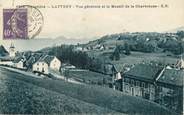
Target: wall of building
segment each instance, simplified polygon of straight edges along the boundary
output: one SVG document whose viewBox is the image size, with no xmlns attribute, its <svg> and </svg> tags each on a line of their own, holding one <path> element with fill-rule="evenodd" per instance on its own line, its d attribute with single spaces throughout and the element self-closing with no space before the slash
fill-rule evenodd
<svg viewBox="0 0 184 115">
<path fill-rule="evenodd" d="M 132 96 L 137 96 L 151 100 L 154 100 L 155 98 L 155 88 L 154 84 L 145 82 L 143 81 L 133 79 L 129 78 L 124 78 L 122 81 L 122 91 Z"/>
<path fill-rule="evenodd" d="M 49 73 L 48 64 L 44 62 L 35 62 L 37 63 L 33 64 L 33 69 L 32 67 L 33 71 L 43 72 L 44 74 L 48 74 Z"/>
<path fill-rule="evenodd" d="M 2 65 L 6 65 L 13 66 L 13 62 L 11 61 L 0 61 L 1 66 Z"/>
<path fill-rule="evenodd" d="M 58 72 L 61 66 L 61 64 L 60 60 L 55 57 L 51 62 L 50 64 L 50 68 L 56 70 L 58 70 Z"/>
<path fill-rule="evenodd" d="M 15 63 L 15 67 L 18 68 L 19 68 L 23 69 L 24 67 L 23 66 L 23 62 L 21 61 L 17 62 L 19 63 Z"/>
<path fill-rule="evenodd" d="M 155 102 L 159 103 L 159 104 L 164 106 L 179 113 L 182 113 L 183 109 L 183 89 L 179 87 L 169 86 L 171 87 L 164 86 L 161 84 L 157 84 L 156 95 L 156 97 Z"/>
<path fill-rule="evenodd" d="M 129 77 L 125 77 L 125 75 L 122 80 L 122 90 L 123 92 L 128 94 L 128 95 L 141 97 L 142 98 L 150 100 L 166 107 L 178 113 L 182 113 L 183 111 L 183 88 L 175 86 L 169 86 L 157 83 L 156 84 L 154 83 L 138 80 Z M 118 89 L 117 87 L 116 89 Z"/>
</svg>

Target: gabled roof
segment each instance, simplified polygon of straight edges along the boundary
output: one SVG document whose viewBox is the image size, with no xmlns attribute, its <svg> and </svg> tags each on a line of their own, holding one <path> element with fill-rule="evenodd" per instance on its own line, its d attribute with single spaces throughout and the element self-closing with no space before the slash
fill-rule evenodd
<svg viewBox="0 0 184 115">
<path fill-rule="evenodd" d="M 51 62 L 55 57 L 56 56 L 54 56 L 44 55 L 37 61 L 42 62 L 46 62 L 49 66 Z"/>
<path fill-rule="evenodd" d="M 124 65 L 122 64 L 114 64 L 112 67 L 112 71 L 116 72 L 114 73 L 122 72 L 124 68 Z"/>
<path fill-rule="evenodd" d="M 17 57 L 16 60 L 15 58 L 13 62 L 16 63 L 20 62 L 23 58 L 21 57 Z"/>
<path fill-rule="evenodd" d="M 32 66 L 35 62 L 39 60 L 42 55 L 41 53 L 36 53 L 32 54 L 26 62 L 27 67 L 28 66 Z"/>
<path fill-rule="evenodd" d="M 155 64 L 139 64 L 137 65 L 136 65 L 127 72 L 124 73 L 124 76 L 126 76 L 141 80 L 148 80 L 154 82 L 155 79 L 159 74 L 163 68 L 163 67 L 160 66 Z"/>
<path fill-rule="evenodd" d="M 158 80 L 158 82 L 162 83 L 171 84 L 169 85 L 183 86 L 184 71 L 182 70 L 171 68 L 173 69 L 165 69 L 165 70 L 161 76 Z"/>
</svg>

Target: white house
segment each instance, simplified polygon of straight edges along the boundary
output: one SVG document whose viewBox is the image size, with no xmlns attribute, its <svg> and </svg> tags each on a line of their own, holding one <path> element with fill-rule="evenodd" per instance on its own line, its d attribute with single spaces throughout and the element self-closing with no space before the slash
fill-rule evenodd
<svg viewBox="0 0 184 115">
<path fill-rule="evenodd" d="M 0 60 L 0 65 L 6 65 L 13 66 L 13 62 L 10 60 Z"/>
<path fill-rule="evenodd" d="M 111 68 L 113 79 L 112 77 L 113 81 L 116 80 L 114 81 L 121 79 L 121 75 L 122 67 L 117 65 L 112 65 L 112 68 Z"/>
<path fill-rule="evenodd" d="M 59 72 L 61 65 L 61 63 L 59 59 L 55 57 L 51 57 L 51 59 L 49 60 L 52 60 L 47 62 L 51 64 L 50 65 L 49 67 L 54 70 L 58 70 Z"/>
<path fill-rule="evenodd" d="M 61 66 L 61 62 L 60 61 L 57 57 L 53 56 L 45 55 L 43 56 L 37 61 L 33 64 L 33 66 L 32 70 L 34 71 L 43 72 L 41 73 L 47 74 L 51 71 L 49 70 L 54 70 L 59 71 Z"/>
<path fill-rule="evenodd" d="M 43 61 L 37 61 L 37 62 L 33 64 L 33 71 L 41 72 L 45 74 L 48 74 L 49 72 L 49 67 L 47 63 Z"/>
<path fill-rule="evenodd" d="M 13 61 L 13 66 L 17 68 L 23 69 L 24 67 L 24 59 L 20 58 L 18 58 Z"/>
</svg>

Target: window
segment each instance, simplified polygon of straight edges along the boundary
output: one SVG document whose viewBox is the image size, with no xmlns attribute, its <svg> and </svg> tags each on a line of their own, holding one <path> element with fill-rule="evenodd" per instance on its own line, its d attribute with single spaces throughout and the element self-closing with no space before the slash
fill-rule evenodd
<svg viewBox="0 0 184 115">
<path fill-rule="evenodd" d="M 136 86 L 140 86 L 140 82 L 138 81 L 136 81 Z"/>
<path fill-rule="evenodd" d="M 148 88 L 152 88 L 152 85 L 150 84 L 148 84 Z"/>
<path fill-rule="evenodd" d="M 127 77 L 125 80 L 126 83 L 129 83 L 129 79 Z"/>
<path fill-rule="evenodd" d="M 39 66 L 39 63 L 36 64 Z"/>
<path fill-rule="evenodd" d="M 125 78 L 122 78 L 123 82 L 125 82 Z"/>
<path fill-rule="evenodd" d="M 37 68 L 37 71 L 39 71 L 39 68 Z"/>
<path fill-rule="evenodd" d="M 44 69 L 45 68 L 42 68 L 42 72 L 45 72 Z"/>
<path fill-rule="evenodd" d="M 128 94 L 129 90 L 129 85 L 125 85 L 125 92 L 127 92 Z"/>
<path fill-rule="evenodd" d="M 134 80 L 131 80 L 131 85 L 134 85 Z"/>
<path fill-rule="evenodd" d="M 145 84 L 146 83 L 142 82 L 142 87 L 145 88 Z"/>
<path fill-rule="evenodd" d="M 44 66 L 44 63 L 41 64 Z"/>
</svg>

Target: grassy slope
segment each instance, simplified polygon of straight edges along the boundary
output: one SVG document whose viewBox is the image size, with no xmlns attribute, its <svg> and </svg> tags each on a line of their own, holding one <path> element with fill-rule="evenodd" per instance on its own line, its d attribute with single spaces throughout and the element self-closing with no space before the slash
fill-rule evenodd
<svg viewBox="0 0 184 115">
<path fill-rule="evenodd" d="M 93 104 L 87 103 L 64 95 L 59 93 L 50 91 L 44 88 L 38 87 L 34 85 L 18 80 L 1 76 L 0 77 L 0 113 L 13 114 L 18 114 L 16 113 L 23 114 L 35 114 L 62 113 L 75 114 L 73 113 L 83 114 L 88 113 L 101 114 L 105 114 L 109 113 L 113 114 L 118 112 L 110 110 L 106 108 L 100 107 Z"/>
<path fill-rule="evenodd" d="M 37 85 L 38 86 L 43 87 L 50 90 L 58 92 L 67 96 L 69 96 L 83 101 L 97 105 L 102 107 L 107 108 L 123 113 L 133 114 L 140 115 L 170 115 L 174 114 L 170 112 L 166 109 L 162 107 L 157 104 L 153 103 L 143 99 L 129 96 L 117 91 L 113 91 L 112 89 L 104 88 L 96 86 L 79 85 L 75 84 L 67 83 L 62 81 L 54 80 L 45 80 L 29 77 L 24 77 L 17 73 L 18 74 L 15 73 L 16 77 L 15 75 L 14 78 L 33 84 Z M 9 74 L 8 72 L 7 75 Z"/>
<path fill-rule="evenodd" d="M 83 80 L 84 78 L 86 82 L 87 80 L 97 82 L 99 81 L 102 82 L 103 80 L 103 78 L 109 78 L 107 79 L 111 80 L 110 76 L 102 74 L 96 72 L 88 71 L 72 71 L 71 69 L 69 76 L 71 76 L 73 78 L 78 78 Z"/>
<path fill-rule="evenodd" d="M 160 62 L 168 64 L 175 64 L 178 59 L 179 58 L 169 56 L 168 57 L 166 53 L 150 53 L 134 52 L 132 50 L 131 55 L 128 56 L 124 55 L 121 56 L 120 60 L 116 61 L 111 61 L 110 59 L 106 61 L 109 61 L 115 64 L 128 64 L 130 65 L 139 63 L 143 61 L 147 62 L 154 61 Z M 97 57 L 102 58 L 102 59 L 106 57 L 106 59 L 108 59 L 110 55 L 111 55 L 113 51 L 112 50 L 110 51 L 107 50 L 103 51 L 92 51 L 88 52 L 89 56 L 93 57 Z M 105 53 L 108 52 L 108 54 Z"/>
</svg>

